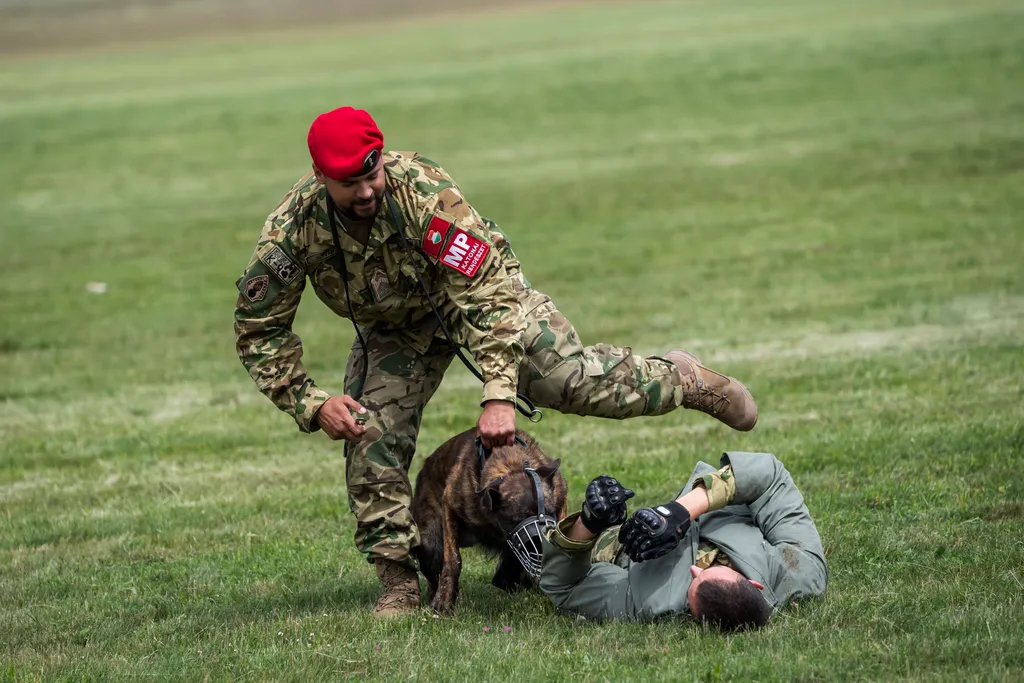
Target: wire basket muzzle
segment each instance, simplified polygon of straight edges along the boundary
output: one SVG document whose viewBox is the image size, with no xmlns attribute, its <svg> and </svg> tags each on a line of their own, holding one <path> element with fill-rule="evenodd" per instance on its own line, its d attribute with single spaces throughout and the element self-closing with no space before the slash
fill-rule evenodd
<svg viewBox="0 0 1024 683">
<path fill-rule="evenodd" d="M 530 576 L 535 579 L 539 578 L 541 571 L 543 552 L 542 538 L 545 533 L 556 526 L 556 519 L 546 515 L 535 515 L 521 522 L 507 537 L 507 542 L 515 556 Z"/>
</svg>

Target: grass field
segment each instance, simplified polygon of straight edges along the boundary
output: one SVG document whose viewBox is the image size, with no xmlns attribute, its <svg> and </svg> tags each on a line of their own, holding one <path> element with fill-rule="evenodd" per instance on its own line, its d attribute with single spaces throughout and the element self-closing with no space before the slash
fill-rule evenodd
<svg viewBox="0 0 1024 683">
<path fill-rule="evenodd" d="M 1024 663 L 1024 5 L 1008 0 L 801 0 L 718 3 L 702 0 L 552 8 L 381 26 L 350 36 L 330 27 L 0 63 L 0 674 L 15 680 L 337 680 L 345 677 L 430 680 L 1022 680 Z M 646 354 L 682 345 L 747 383 L 759 401 L 762 419 L 751 434 L 738 434 L 695 412 L 619 423 L 549 414 L 533 432 L 563 463 L 574 509 L 592 475 L 613 472 L 638 491 L 637 503 L 657 503 L 675 492 L 694 464 L 730 449 L 774 451 L 794 473 L 825 541 L 831 574 L 828 596 L 788 610 L 762 632 L 724 638 L 684 621 L 648 625 L 587 623 L 557 616 L 538 592 L 509 597 L 488 585 L 492 562 L 470 551 L 456 616 L 377 622 L 369 615 L 379 584 L 352 544 L 340 447 L 320 435 L 304 436 L 259 393 L 234 355 L 231 316 L 240 275 L 268 212 L 308 166 L 304 133 L 315 114 L 347 102 L 371 109 L 393 149 L 415 149 L 442 162 L 474 204 L 508 232 L 528 277 L 574 321 L 585 342 L 625 343 Z M 296 323 L 313 377 L 338 391 L 352 331 L 309 294 Z M 469 374 L 455 366 L 426 413 L 417 461 L 477 417 L 478 389 Z M 107 283 L 104 295 L 87 292 L 89 282 Z"/>
</svg>

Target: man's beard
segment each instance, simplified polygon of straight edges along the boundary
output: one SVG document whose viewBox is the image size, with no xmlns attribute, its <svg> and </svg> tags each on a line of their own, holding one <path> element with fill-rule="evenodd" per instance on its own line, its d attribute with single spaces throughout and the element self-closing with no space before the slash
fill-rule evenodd
<svg viewBox="0 0 1024 683">
<path fill-rule="evenodd" d="M 351 220 L 366 220 L 375 218 L 380 209 L 383 199 L 383 193 L 376 194 L 370 199 L 364 202 L 353 202 L 347 207 L 339 209 L 343 216 Z"/>
</svg>

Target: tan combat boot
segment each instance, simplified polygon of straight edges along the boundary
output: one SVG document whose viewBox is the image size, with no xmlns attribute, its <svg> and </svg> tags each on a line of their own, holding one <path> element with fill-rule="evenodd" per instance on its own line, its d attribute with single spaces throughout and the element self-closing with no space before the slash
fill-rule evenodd
<svg viewBox="0 0 1024 683">
<path fill-rule="evenodd" d="M 683 381 L 683 407 L 698 410 L 714 417 L 737 431 L 748 431 L 754 428 L 758 416 L 756 404 L 746 387 L 736 379 L 721 374 L 704 367 L 696 356 L 683 350 L 673 350 L 663 356 L 676 365 L 682 375 Z"/>
<path fill-rule="evenodd" d="M 390 560 L 376 560 L 375 564 L 377 575 L 384 587 L 384 591 L 377 602 L 374 611 L 375 616 L 380 618 L 410 614 L 416 611 L 420 605 L 420 588 L 417 573 L 404 565 Z"/>
</svg>

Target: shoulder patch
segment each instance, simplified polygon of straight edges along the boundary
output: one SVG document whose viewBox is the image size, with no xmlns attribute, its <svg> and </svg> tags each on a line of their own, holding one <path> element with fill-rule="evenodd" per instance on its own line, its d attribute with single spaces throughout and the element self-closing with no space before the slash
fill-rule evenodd
<svg viewBox="0 0 1024 683">
<path fill-rule="evenodd" d="M 267 293 L 269 285 L 269 276 L 265 274 L 253 277 L 246 281 L 243 288 L 243 294 L 249 302 L 255 303 L 263 300 Z"/>
<path fill-rule="evenodd" d="M 280 247 L 275 244 L 268 250 L 260 254 L 259 258 L 274 275 L 286 285 L 290 284 L 296 280 L 300 273 L 299 267 Z"/>
<path fill-rule="evenodd" d="M 452 227 L 452 223 L 438 216 L 433 216 L 430 221 L 423 237 L 422 246 L 424 252 L 429 256 L 438 259 L 442 248 L 448 237 Z"/>
<path fill-rule="evenodd" d="M 454 231 L 454 235 L 450 242 L 441 254 L 441 263 L 471 278 L 475 276 L 488 252 L 491 246 L 458 227 Z"/>
</svg>

